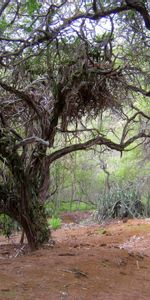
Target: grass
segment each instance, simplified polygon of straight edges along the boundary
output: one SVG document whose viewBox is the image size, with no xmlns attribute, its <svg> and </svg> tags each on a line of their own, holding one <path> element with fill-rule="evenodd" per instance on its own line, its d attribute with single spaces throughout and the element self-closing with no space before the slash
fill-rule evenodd
<svg viewBox="0 0 150 300">
<path fill-rule="evenodd" d="M 61 226 L 61 219 L 58 217 L 53 216 L 52 218 L 48 220 L 48 224 L 50 225 L 53 230 L 56 230 L 60 228 Z"/>
<path fill-rule="evenodd" d="M 79 202 L 72 202 L 71 204 L 68 202 L 62 202 L 60 209 L 61 212 L 74 212 L 78 210 L 79 211 L 84 211 L 93 210 L 95 208 L 94 205 L 85 203 L 83 202 L 77 203 Z"/>
<path fill-rule="evenodd" d="M 46 209 L 47 217 L 56 216 L 58 216 L 60 212 L 68 212 L 85 211 L 90 211 L 95 209 L 97 207 L 89 203 L 80 202 L 80 203 L 73 201 L 75 202 L 69 203 L 71 202 L 62 201 L 60 207 L 56 207 L 52 202 L 47 202 L 45 207 Z"/>
</svg>

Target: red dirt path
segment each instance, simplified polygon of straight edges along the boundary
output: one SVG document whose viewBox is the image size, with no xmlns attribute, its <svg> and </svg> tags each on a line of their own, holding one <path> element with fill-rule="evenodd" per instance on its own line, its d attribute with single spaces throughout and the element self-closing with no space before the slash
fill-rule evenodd
<svg viewBox="0 0 150 300">
<path fill-rule="evenodd" d="M 0 300 L 83 300 L 92 300 L 96 299 L 101 300 L 150 300 L 150 220 L 146 220 L 130 220 L 126 223 L 119 221 L 106 225 L 91 224 L 85 225 L 68 223 L 68 225 L 63 225 L 62 228 L 52 233 L 52 235 L 56 242 L 54 246 L 47 246 L 39 251 L 22 256 L 14 257 L 17 253 L 16 246 L 12 242 L 14 238 L 6 245 L 3 238 L 0 239 Z"/>
</svg>

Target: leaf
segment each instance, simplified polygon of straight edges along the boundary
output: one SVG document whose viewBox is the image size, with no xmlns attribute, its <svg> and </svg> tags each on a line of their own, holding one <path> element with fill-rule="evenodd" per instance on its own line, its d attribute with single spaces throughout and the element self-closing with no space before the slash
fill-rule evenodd
<svg viewBox="0 0 150 300">
<path fill-rule="evenodd" d="M 34 12 L 40 7 L 39 2 L 38 4 L 36 0 L 28 0 L 26 4 L 27 4 L 27 8 L 29 15 L 33 15 Z"/>
<path fill-rule="evenodd" d="M 0 22 L 0 32 L 4 32 L 8 25 L 6 20 L 4 16 Z"/>
</svg>

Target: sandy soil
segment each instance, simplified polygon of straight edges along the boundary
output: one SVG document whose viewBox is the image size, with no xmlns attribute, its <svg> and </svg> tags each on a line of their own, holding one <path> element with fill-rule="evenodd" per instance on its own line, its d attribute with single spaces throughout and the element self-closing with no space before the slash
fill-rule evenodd
<svg viewBox="0 0 150 300">
<path fill-rule="evenodd" d="M 42 249 L 35 252 L 24 255 L 19 255 L 23 252 L 19 251 L 19 247 L 16 243 L 18 236 L 14 236 L 8 241 L 2 237 L 0 239 L 0 300 L 12 299 L 17 300 L 80 300 L 84 299 L 89 300 L 97 299 L 102 300 L 150 300 L 150 220 L 127 220 L 129 222 L 117 221 L 99 225 L 91 222 L 83 222 L 78 225 L 78 218 L 70 217 L 62 215 L 64 222 L 62 228 L 52 233 L 55 244 L 47 245 Z"/>
</svg>

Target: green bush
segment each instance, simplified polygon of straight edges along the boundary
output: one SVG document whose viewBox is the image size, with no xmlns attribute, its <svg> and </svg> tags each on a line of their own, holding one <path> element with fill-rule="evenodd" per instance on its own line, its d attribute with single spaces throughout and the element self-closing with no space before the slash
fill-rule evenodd
<svg viewBox="0 0 150 300">
<path fill-rule="evenodd" d="M 132 217 L 136 217 L 143 216 L 144 208 L 144 207 L 140 199 L 140 196 L 135 187 L 135 186 L 130 183 L 129 183 L 125 185 L 116 185 L 111 188 L 107 193 L 105 192 L 102 193 L 97 204 L 97 211 L 95 217 L 97 219 L 100 221 L 107 218 L 118 218 L 116 217 L 122 218 L 126 216 Z"/>
<path fill-rule="evenodd" d="M 144 216 L 146 217 L 150 217 L 150 193 L 148 193 L 142 197 L 142 201 L 144 208 Z"/>
<path fill-rule="evenodd" d="M 70 202 L 66 201 L 61 201 L 60 206 L 58 209 L 55 204 L 51 201 L 52 202 L 47 202 L 45 205 L 45 209 L 47 217 L 47 218 L 51 218 L 52 216 L 56 216 L 60 213 L 58 212 L 68 212 L 83 211 L 87 211 L 95 209 L 96 205 L 95 205 L 91 203 L 86 203 L 81 201 L 79 202 L 70 200 Z"/>
<path fill-rule="evenodd" d="M 94 205 L 90 203 L 86 203 L 81 201 L 80 203 L 76 201 L 68 202 L 63 201 L 61 204 L 60 209 L 60 211 L 65 212 L 69 212 L 67 211 L 74 212 L 78 210 L 79 211 L 85 211 L 92 210 L 94 207 Z"/>
<path fill-rule="evenodd" d="M 14 231 L 18 230 L 19 226 L 18 223 L 13 220 L 8 216 L 4 214 L 1 214 L 0 217 L 0 224 L 1 232 L 5 237 L 9 237 L 12 233 Z"/>
<path fill-rule="evenodd" d="M 58 217 L 53 216 L 50 220 L 48 220 L 49 225 L 50 225 L 53 230 L 59 229 L 61 226 L 61 219 Z"/>
</svg>

